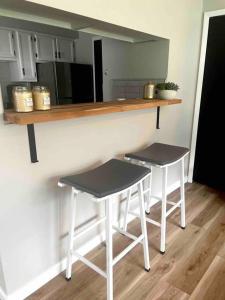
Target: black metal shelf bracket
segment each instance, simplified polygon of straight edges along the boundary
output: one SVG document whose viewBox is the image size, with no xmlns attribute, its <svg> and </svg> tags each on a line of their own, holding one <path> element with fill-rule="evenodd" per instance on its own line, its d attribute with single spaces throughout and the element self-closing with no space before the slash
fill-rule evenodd
<svg viewBox="0 0 225 300">
<path fill-rule="evenodd" d="M 29 143 L 30 155 L 31 161 L 32 163 L 36 163 L 38 162 L 37 155 L 36 143 L 35 136 L 34 124 L 28 124 L 27 127 L 28 137 Z"/>
<path fill-rule="evenodd" d="M 27 127 L 28 136 L 29 144 L 31 163 L 35 163 L 39 162 L 37 158 L 37 151 L 36 146 L 35 133 L 34 124 L 28 124 Z M 157 107 L 157 116 L 156 125 L 156 129 L 160 129 L 159 125 L 160 115 L 160 107 Z"/>
<path fill-rule="evenodd" d="M 158 105 L 157 110 L 157 116 L 156 125 L 156 129 L 160 129 L 159 125 L 160 115 L 160 108 Z"/>
</svg>

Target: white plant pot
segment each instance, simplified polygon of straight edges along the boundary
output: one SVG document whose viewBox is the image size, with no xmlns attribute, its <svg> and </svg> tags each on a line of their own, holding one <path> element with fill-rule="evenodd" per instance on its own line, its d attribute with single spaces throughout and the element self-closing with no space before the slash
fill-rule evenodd
<svg viewBox="0 0 225 300">
<path fill-rule="evenodd" d="M 178 91 L 170 90 L 158 90 L 158 98 L 161 99 L 170 100 L 176 98 L 177 92 Z"/>
</svg>

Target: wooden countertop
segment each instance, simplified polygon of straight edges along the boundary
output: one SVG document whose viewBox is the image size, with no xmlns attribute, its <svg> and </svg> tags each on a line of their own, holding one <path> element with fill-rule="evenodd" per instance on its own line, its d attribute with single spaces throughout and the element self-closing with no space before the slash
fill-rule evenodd
<svg viewBox="0 0 225 300">
<path fill-rule="evenodd" d="M 130 111 L 135 110 L 148 109 L 157 107 L 182 103 L 181 99 L 166 100 L 152 99 L 154 100 L 134 99 L 126 99 L 128 100 L 120 101 L 100 102 L 94 103 L 76 104 L 70 105 L 54 106 L 51 110 L 45 111 L 36 111 L 24 113 L 18 113 L 12 110 L 6 110 L 4 113 L 4 120 L 15 124 L 24 125 L 36 123 L 53 121 L 84 117 L 89 116 L 93 116 L 106 114 L 120 112 Z"/>
</svg>

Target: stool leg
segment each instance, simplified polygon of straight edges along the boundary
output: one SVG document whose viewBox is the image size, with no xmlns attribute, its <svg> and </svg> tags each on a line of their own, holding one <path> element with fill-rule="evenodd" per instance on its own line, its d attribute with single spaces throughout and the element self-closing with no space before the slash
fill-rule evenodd
<svg viewBox="0 0 225 300">
<path fill-rule="evenodd" d="M 71 197 L 70 202 L 71 200 L 70 207 L 70 227 L 69 232 L 68 247 L 67 262 L 66 275 L 66 279 L 69 280 L 71 279 L 72 263 L 73 244 L 74 238 L 75 217 L 76 205 L 76 193 L 75 193 L 73 188 L 72 187 Z"/>
<path fill-rule="evenodd" d="M 182 229 L 185 229 L 186 222 L 185 221 L 185 191 L 184 174 L 184 157 L 181 161 L 181 174 L 180 185 L 181 201 L 181 224 L 180 224 Z"/>
<path fill-rule="evenodd" d="M 112 230 L 112 199 L 108 198 L 110 199 L 106 199 L 106 250 L 107 270 L 107 300 L 113 300 L 113 249 Z"/>
<path fill-rule="evenodd" d="M 148 189 L 149 189 L 147 194 L 146 197 L 146 213 L 149 214 L 150 214 L 151 205 L 151 201 L 152 187 L 152 174 L 151 172 L 147 179 L 147 183 Z"/>
<path fill-rule="evenodd" d="M 145 269 L 147 271 L 151 270 L 150 269 L 149 255 L 148 240 L 146 224 L 145 209 L 143 191 L 143 182 L 142 182 L 138 184 L 138 188 L 139 200 L 141 222 L 142 234 L 144 235 L 143 244 L 144 257 Z"/>
<path fill-rule="evenodd" d="M 160 247 L 160 251 L 163 255 L 165 252 L 166 234 L 166 220 L 167 202 L 167 181 L 168 171 L 168 167 L 164 167 L 166 168 L 163 168 L 163 172 L 162 189 L 162 201 L 161 218 L 161 238 Z"/>
<path fill-rule="evenodd" d="M 125 232 L 127 229 L 127 220 L 129 208 L 131 196 L 131 189 L 129 189 L 127 193 L 126 205 L 125 210 L 124 220 L 123 229 Z"/>
</svg>

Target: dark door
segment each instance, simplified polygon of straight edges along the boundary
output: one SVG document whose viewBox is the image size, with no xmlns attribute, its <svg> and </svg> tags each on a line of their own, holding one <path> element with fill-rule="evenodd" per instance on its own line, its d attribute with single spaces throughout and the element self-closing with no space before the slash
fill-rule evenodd
<svg viewBox="0 0 225 300">
<path fill-rule="evenodd" d="M 72 95 L 73 103 L 82 103 L 93 102 L 94 100 L 93 76 L 93 67 L 92 65 L 84 64 L 71 64 L 71 69 L 72 77 L 71 75 L 72 81 Z"/>
<path fill-rule="evenodd" d="M 218 189 L 225 190 L 225 16 L 210 18 L 208 39 L 206 57 L 203 85 L 199 119 L 194 170 L 194 180 L 198 182 Z"/>
<path fill-rule="evenodd" d="M 103 100 L 103 79 L 102 54 L 102 42 L 101 40 L 97 40 L 95 41 L 94 42 L 94 55 L 95 73 L 95 82 L 96 100 L 98 102 L 102 102 Z"/>
</svg>

